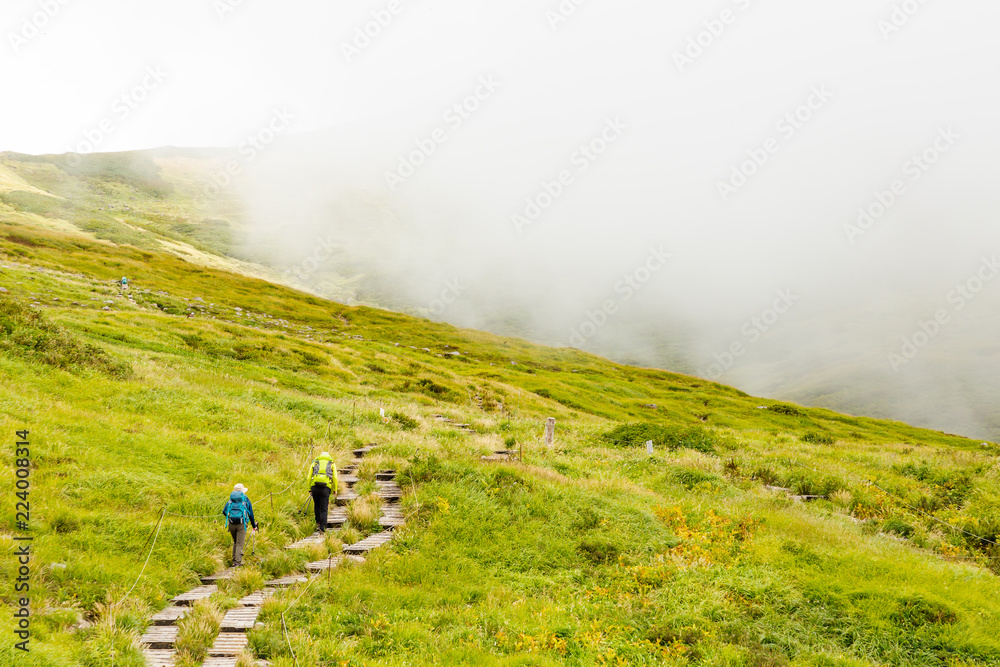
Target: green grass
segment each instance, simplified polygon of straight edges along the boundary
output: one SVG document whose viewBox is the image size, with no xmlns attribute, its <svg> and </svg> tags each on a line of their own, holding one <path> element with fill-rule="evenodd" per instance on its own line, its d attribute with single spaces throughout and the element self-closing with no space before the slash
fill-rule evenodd
<svg viewBox="0 0 1000 667">
<path fill-rule="evenodd" d="M 247 484 L 261 528 L 248 566 L 185 629 L 185 664 L 198 664 L 217 613 L 268 578 L 296 571 L 375 530 L 371 498 L 353 504 L 350 525 L 310 552 L 287 552 L 284 545 L 313 531 L 305 466 L 322 449 L 346 465 L 351 449 L 375 441 L 382 445 L 359 469 L 359 494 L 371 491 L 376 470 L 397 469 L 409 523 L 389 548 L 270 601 L 250 641 L 257 655 L 280 665 L 302 664 L 393 665 L 880 665 L 1000 665 L 1000 553 L 988 540 L 1000 540 L 1000 476 L 995 445 L 881 421 L 755 399 L 731 388 L 664 371 L 624 366 L 573 350 L 558 350 L 367 308 L 351 308 L 253 279 L 191 266 L 166 254 L 69 237 L 51 229 L 0 222 L 0 368 L 0 433 L 30 430 L 31 482 L 33 653 L 24 657 L 0 642 L 0 664 L 69 666 L 142 664 L 135 643 L 149 616 L 204 575 L 225 567 L 232 544 L 220 511 L 234 483 Z M 523 445 L 525 463 L 481 464 L 480 455 Z M 0 511 L 0 539 L 9 550 L 16 532 L 13 502 Z M 0 635 L 10 637 L 14 591 L 0 590 Z M 541 443 L 547 417 L 557 418 L 556 448 Z M 433 418 L 438 413 L 472 426 L 477 434 L 465 434 Z M 8 446 L 1 459 L 6 479 L 13 480 L 17 456 Z M 123 274 L 131 277 L 131 301 L 112 284 Z M 15 562 L 0 560 L 0 578 L 13 580 Z M 766 485 L 820 498 L 803 503 Z M 286 641 L 278 616 L 286 608 L 290 634 Z M 94 627 L 71 631 L 84 618 Z"/>
</svg>

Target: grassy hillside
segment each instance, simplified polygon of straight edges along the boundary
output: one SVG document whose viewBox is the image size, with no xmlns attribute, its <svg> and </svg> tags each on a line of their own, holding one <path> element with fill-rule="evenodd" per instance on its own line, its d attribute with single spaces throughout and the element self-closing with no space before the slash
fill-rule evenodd
<svg viewBox="0 0 1000 667">
<path fill-rule="evenodd" d="M 16 578 L 15 432 L 30 430 L 33 640 L 27 656 L 12 649 L 14 590 L 9 584 L 1 592 L 0 665 L 140 665 L 136 640 L 150 615 L 174 595 L 224 565 L 230 539 L 216 516 L 234 482 L 247 484 L 262 525 L 253 566 L 183 626 L 183 665 L 201 664 L 207 627 L 251 585 L 327 552 L 288 553 L 282 545 L 312 530 L 304 505 L 303 466 L 324 447 L 346 462 L 350 448 L 373 441 L 383 445 L 360 472 L 397 468 L 410 521 L 399 539 L 372 559 L 269 601 L 250 642 L 256 656 L 283 665 L 337 665 L 481 664 L 486 665 L 1000 665 L 1000 549 L 1000 471 L 997 446 L 891 423 L 756 399 L 731 388 L 661 371 L 622 366 L 574 350 L 556 350 L 368 308 L 345 307 L 252 278 L 200 267 L 159 251 L 85 239 L 42 224 L 0 222 L 0 426 L 7 442 L 2 460 L 9 488 L 0 519 L 3 580 Z M 478 458 L 497 449 L 524 447 L 524 463 L 484 464 Z M 358 507 L 353 520 L 326 548 L 374 530 Z M 557 447 L 547 450 L 540 441 L 545 417 L 557 418 Z M 433 418 L 439 413 L 472 425 L 475 435 L 461 432 Z M 112 283 L 123 274 L 133 282 L 127 295 Z M 280 613 L 302 595 L 286 615 L 288 637 L 282 631 Z"/>
<path fill-rule="evenodd" d="M 229 149 L 163 149 L 70 157 L 0 153 L 0 222 L 40 227 L 86 240 L 100 240 L 171 254 L 199 267 L 229 271 L 286 285 L 343 302 L 356 302 L 416 314 L 425 313 L 433 293 L 420 296 L 399 286 L 419 282 L 403 267 L 395 274 L 354 246 L 336 247 L 354 237 L 412 239 L 411 233 L 375 201 L 332 201 L 328 209 L 312 214 L 317 238 L 335 238 L 331 256 L 303 274 L 304 260 L 312 251 L 312 236 L 300 253 L 286 258 L 269 254 L 266 241 L 248 245 L 240 178 L 220 189 L 213 184 L 227 162 L 239 156 Z M 992 310 L 978 309 L 978 318 L 949 326 L 950 343 L 932 346 L 896 375 L 885 361 L 886 351 L 898 348 L 900 335 L 912 328 L 914 313 L 933 312 L 941 303 L 901 303 L 895 295 L 870 315 L 871 301 L 844 309 L 822 307 L 795 327 L 786 324 L 769 334 L 726 380 L 765 395 L 857 414 L 903 419 L 911 423 L 991 439 L 1000 439 L 1000 413 L 992 400 L 997 374 L 988 361 L 995 356 L 995 345 L 988 333 L 997 327 Z M 700 344 L 702 336 L 661 313 L 648 313 L 646 321 L 617 321 L 622 328 L 587 341 L 591 348 L 620 361 L 642 359 L 647 366 L 704 371 L 710 358 Z M 565 328 L 556 323 L 543 332 L 524 315 L 524 302 L 481 295 L 474 286 L 463 294 L 461 305 L 493 331 L 563 342 Z M 846 322 L 864 332 L 855 337 L 833 334 Z M 307 193 L 280 193 L 281 198 L 306 197 Z M 914 383 L 924 385 L 920 392 L 909 390 Z M 387 249 L 374 242 L 380 254 Z"/>
</svg>

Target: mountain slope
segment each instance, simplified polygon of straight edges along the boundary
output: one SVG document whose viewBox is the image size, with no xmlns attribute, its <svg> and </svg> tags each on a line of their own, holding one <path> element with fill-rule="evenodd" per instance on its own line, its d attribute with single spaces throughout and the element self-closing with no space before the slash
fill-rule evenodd
<svg viewBox="0 0 1000 667">
<path fill-rule="evenodd" d="M 312 529 L 302 510 L 305 462 L 323 448 L 343 462 L 358 443 L 381 443 L 368 467 L 398 469 L 410 524 L 390 548 L 310 586 L 281 624 L 291 593 L 268 605 L 250 639 L 254 654 L 280 665 L 305 664 L 465 664 L 1000 665 L 999 467 L 997 446 L 908 426 L 753 398 L 735 389 L 664 371 L 623 366 L 576 350 L 549 348 L 364 307 L 348 307 L 260 280 L 200 266 L 150 247 L 133 249 L 18 217 L 0 221 L 0 422 L 9 439 L 26 429 L 30 450 L 32 653 L 0 645 L 0 663 L 23 665 L 141 665 L 136 639 L 149 616 L 171 596 L 223 565 L 230 541 L 217 516 L 234 482 L 247 484 L 263 528 L 248 577 L 284 574 L 326 553 L 290 554 L 281 547 Z M 0 537 L 11 554 L 21 534 L 11 501 L 0 516 Z M 524 462 L 484 465 L 479 456 L 505 448 L 524 449 Z M 187 631 L 182 664 L 197 664 L 204 650 L 195 627 Z M 12 637 L 15 591 L 2 592 L 4 636 Z M 235 604 L 240 589 L 223 587 L 204 614 Z M 556 448 L 540 442 L 547 417 L 557 418 Z M 2 460 L 6 479 L 14 480 L 19 457 L 8 447 Z M 338 535 L 347 542 L 372 528 L 359 519 Z M 438 421 L 437 413 L 471 425 L 471 435 Z M 0 565 L 5 580 L 15 580 L 17 563 L 9 556 Z M 113 284 L 123 274 L 131 279 L 128 293 Z M 84 617 L 95 625 L 70 631 Z"/>
</svg>

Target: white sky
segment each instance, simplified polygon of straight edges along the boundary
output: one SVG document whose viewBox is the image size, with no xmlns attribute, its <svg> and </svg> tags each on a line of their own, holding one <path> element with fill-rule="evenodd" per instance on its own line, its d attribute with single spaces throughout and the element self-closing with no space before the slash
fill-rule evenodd
<svg viewBox="0 0 1000 667">
<path fill-rule="evenodd" d="M 623 314 L 605 332 L 636 335 L 627 325 L 635 314 L 680 318 L 700 331 L 694 357 L 700 371 L 733 341 L 743 341 L 740 326 L 769 305 L 775 290 L 792 287 L 803 299 L 782 326 L 795 345 L 825 346 L 826 335 L 801 324 L 840 308 L 849 332 L 835 335 L 882 373 L 887 353 L 988 254 L 1000 249 L 996 184 L 1000 178 L 1000 4 L 994 0 L 842 0 L 822 3 L 797 0 L 504 0 L 375 0 L 340 4 L 307 0 L 244 0 L 220 17 L 224 0 L 5 0 L 0 18 L 0 55 L 6 96 L 0 108 L 0 150 L 65 153 L 110 118 L 114 129 L 99 141 L 98 151 L 174 146 L 235 146 L 265 125 L 276 109 L 288 109 L 304 144 L 256 163 L 276 187 L 252 207 L 266 235 L 277 229 L 293 263 L 310 254 L 318 221 L 331 210 L 326 197 L 357 187 L 373 193 L 416 231 L 392 262 L 413 261 L 431 296 L 456 273 L 545 310 L 535 316 L 555 323 L 554 341 L 566 344 L 568 327 L 608 296 L 621 274 L 641 264 L 649 246 L 663 244 L 675 257 L 631 314 Z M 514 234 L 509 215 L 568 163 L 573 150 L 615 116 L 629 123 L 620 140 L 524 235 Z M 388 193 L 382 175 L 486 74 L 502 86 L 399 192 Z M 854 246 L 842 229 L 865 206 L 947 127 L 959 136 L 953 145 Z M 717 184 L 770 138 L 781 137 L 775 123 L 805 102 L 817 86 L 832 96 L 729 201 L 722 201 Z M 674 55 L 727 10 L 732 20 L 695 61 L 679 72 Z M 391 5 L 400 11 L 351 63 L 341 50 L 360 27 Z M 140 83 L 149 67 L 167 75 L 125 118 L 118 98 Z M 874 336 L 855 327 L 887 303 L 916 303 Z M 315 176 L 314 201 L 291 200 L 281 191 L 307 182 L 295 165 Z M 575 13 L 553 30 L 545 13 L 578 3 Z M 939 351 L 964 345 L 955 325 L 937 343 Z M 895 17 L 901 26 L 886 38 L 879 24 Z M 751 364 L 737 380 L 752 390 Z M 50 19 L 39 13 L 47 5 L 59 8 Z M 47 24 L 30 37 L 37 16 Z"/>
</svg>

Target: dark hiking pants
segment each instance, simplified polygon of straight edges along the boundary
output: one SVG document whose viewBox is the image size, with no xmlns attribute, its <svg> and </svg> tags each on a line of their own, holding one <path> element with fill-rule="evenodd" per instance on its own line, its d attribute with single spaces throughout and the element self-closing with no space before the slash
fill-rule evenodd
<svg viewBox="0 0 1000 667">
<path fill-rule="evenodd" d="M 314 503 L 314 511 L 317 528 L 320 532 L 325 532 L 327 525 L 329 502 L 331 494 L 331 487 L 321 484 L 314 484 L 311 489 L 311 492 Z"/>
</svg>

